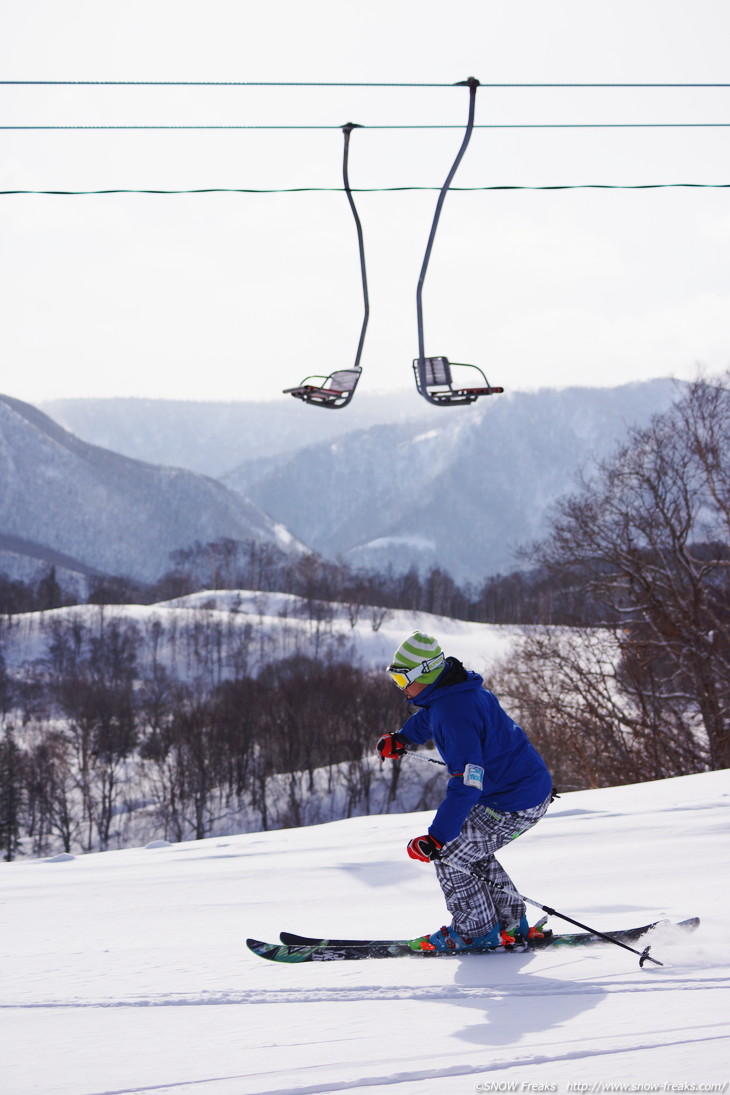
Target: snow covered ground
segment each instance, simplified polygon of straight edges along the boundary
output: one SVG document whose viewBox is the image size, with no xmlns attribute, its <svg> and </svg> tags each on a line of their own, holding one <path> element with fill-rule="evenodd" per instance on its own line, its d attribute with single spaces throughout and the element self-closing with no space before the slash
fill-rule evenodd
<svg viewBox="0 0 730 1095">
<path fill-rule="evenodd" d="M 427 827 L 430 814 L 366 817 L 307 828 L 0 865 L 0 1090 L 5 1095 L 299 1095 L 366 1090 L 374 1095 L 466 1095 L 477 1092 L 532 1092 L 726 1091 L 730 1077 L 730 840 L 730 771 L 633 786 L 564 795 L 536 829 L 501 854 L 522 892 L 603 930 L 698 913 L 704 922 L 696 934 L 678 938 L 657 930 L 652 953 L 666 965 L 641 969 L 633 955 L 611 945 L 588 951 L 283 966 L 257 959 L 244 948 L 246 935 L 275 940 L 280 929 L 316 934 L 408 936 L 435 929 L 446 919 L 432 867 L 408 860 L 404 843 Z"/>
<path fill-rule="evenodd" d="M 216 660 L 223 662 L 222 676 L 231 676 L 231 664 L 244 632 L 249 630 L 248 669 L 254 674 L 263 665 L 296 654 L 355 662 L 360 667 L 383 670 L 406 635 L 418 628 L 438 637 L 447 654 L 460 658 L 469 667 L 482 673 L 510 652 L 523 629 L 507 625 L 480 624 L 428 613 L 363 606 L 356 621 L 350 623 L 348 606 L 334 602 L 328 606 L 330 620 L 313 620 L 305 599 L 291 594 L 244 590 L 205 591 L 154 605 L 77 605 L 48 611 L 19 614 L 5 620 L 3 655 L 9 670 L 16 671 L 25 664 L 48 657 L 54 626 L 73 623 L 97 636 L 115 620 L 138 626 L 143 647 L 138 653 L 139 663 L 149 662 L 153 648 L 155 660 L 181 679 L 192 675 L 191 663 L 201 664 L 201 633 L 215 637 Z M 191 638 L 187 646 L 184 640 L 186 634 Z"/>
</svg>

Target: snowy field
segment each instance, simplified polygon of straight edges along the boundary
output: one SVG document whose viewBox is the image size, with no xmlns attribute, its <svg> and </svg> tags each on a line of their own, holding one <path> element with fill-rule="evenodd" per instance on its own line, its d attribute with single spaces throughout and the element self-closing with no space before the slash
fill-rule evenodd
<svg viewBox="0 0 730 1095">
<path fill-rule="evenodd" d="M 436 635 L 447 653 L 462 660 L 468 667 L 482 673 L 509 654 L 522 631 L 520 627 L 469 622 L 429 613 L 362 606 L 357 620 L 350 623 L 347 606 L 333 602 L 327 606 L 332 619 L 322 622 L 311 618 L 306 599 L 290 594 L 244 590 L 206 591 L 154 605 L 123 605 L 107 606 L 77 605 L 48 611 L 19 614 L 5 621 L 3 653 L 8 669 L 16 671 L 23 665 L 48 657 L 54 625 L 75 624 L 98 636 L 114 620 L 138 626 L 141 640 L 140 663 L 148 662 L 154 647 L 154 660 L 182 679 L 191 676 L 191 663 L 203 664 L 201 635 L 215 636 L 223 655 L 216 649 L 216 661 L 223 660 L 222 677 L 230 676 L 233 653 L 242 640 L 247 644 L 248 669 L 255 674 L 262 665 L 297 654 L 351 661 L 361 667 L 383 670 L 406 635 L 417 629 Z M 251 634 L 247 640 L 241 638 L 247 629 Z"/>
<path fill-rule="evenodd" d="M 730 813 L 730 771 L 564 796 L 536 829 L 501 855 L 523 893 L 603 930 L 696 914 L 704 921 L 696 934 L 678 938 L 657 930 L 652 953 L 666 965 L 641 969 L 633 955 L 614 946 L 532 954 L 283 966 L 256 959 L 244 946 L 247 935 L 275 941 L 280 929 L 314 934 L 412 936 L 436 929 L 446 919 L 433 869 L 406 858 L 405 842 L 428 826 L 428 814 L 356 818 L 315 827 L 0 865 L 1 1030 L 0 1091 L 5 1095 L 308 1095 L 365 1090 L 372 1095 L 461 1095 L 490 1092 L 726 1091 L 730 1075 Z"/>
</svg>

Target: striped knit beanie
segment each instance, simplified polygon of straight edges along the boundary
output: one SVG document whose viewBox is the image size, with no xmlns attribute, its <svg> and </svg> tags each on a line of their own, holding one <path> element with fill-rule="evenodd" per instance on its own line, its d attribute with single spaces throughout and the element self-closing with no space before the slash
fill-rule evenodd
<svg viewBox="0 0 730 1095">
<path fill-rule="evenodd" d="M 392 664 L 411 669 L 423 662 L 431 660 L 442 654 L 442 649 L 436 639 L 419 631 L 415 631 L 400 644 L 394 655 Z M 416 678 L 419 683 L 430 684 L 438 678 L 444 667 L 443 662 L 440 666 Z"/>
</svg>

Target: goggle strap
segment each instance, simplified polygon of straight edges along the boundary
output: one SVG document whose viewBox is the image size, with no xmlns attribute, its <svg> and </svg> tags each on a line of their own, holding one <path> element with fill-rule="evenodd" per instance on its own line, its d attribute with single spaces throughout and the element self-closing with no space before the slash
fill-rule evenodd
<svg viewBox="0 0 730 1095">
<path fill-rule="evenodd" d="M 401 676 L 406 680 L 406 686 L 414 682 L 419 677 L 436 669 L 441 667 L 445 661 L 445 657 L 443 651 L 432 659 L 426 660 L 409 670 L 404 667 L 398 667 L 391 665 L 387 671 L 392 674 L 396 673 Z"/>
</svg>

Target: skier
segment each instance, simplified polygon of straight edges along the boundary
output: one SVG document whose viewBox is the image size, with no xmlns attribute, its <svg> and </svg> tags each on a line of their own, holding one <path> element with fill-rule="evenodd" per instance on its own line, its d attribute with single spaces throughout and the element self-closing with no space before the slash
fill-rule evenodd
<svg viewBox="0 0 730 1095">
<path fill-rule="evenodd" d="M 546 765 L 521 728 L 505 712 L 494 695 L 483 687 L 483 678 L 453 657 L 446 657 L 435 638 L 416 630 L 400 644 L 387 671 L 406 699 L 418 707 L 399 731 L 386 733 L 376 744 L 381 760 L 402 757 L 408 743 L 424 744 L 432 738 L 450 773 L 446 794 L 426 834 L 413 838 L 406 848 L 411 859 L 433 862 L 453 922 L 422 939 L 423 950 L 461 951 L 524 942 L 536 932 L 528 924 L 524 902 L 519 898 L 509 877 L 493 853 L 534 826 L 546 812 L 552 799 L 552 780 Z M 476 867 L 487 882 L 469 873 Z"/>
</svg>

